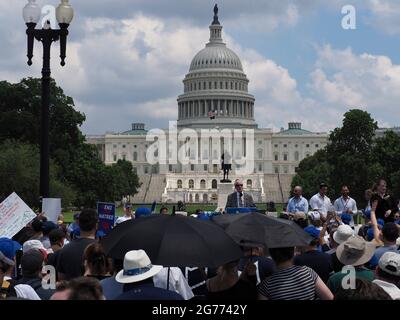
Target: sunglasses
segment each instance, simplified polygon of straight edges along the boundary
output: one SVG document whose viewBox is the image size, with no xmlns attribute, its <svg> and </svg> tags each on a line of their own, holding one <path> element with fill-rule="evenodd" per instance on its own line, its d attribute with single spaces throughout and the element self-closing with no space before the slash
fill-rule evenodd
<svg viewBox="0 0 400 320">
<path fill-rule="evenodd" d="M 239 186 L 243 186 L 243 184 L 236 184 L 235 187 Z"/>
</svg>

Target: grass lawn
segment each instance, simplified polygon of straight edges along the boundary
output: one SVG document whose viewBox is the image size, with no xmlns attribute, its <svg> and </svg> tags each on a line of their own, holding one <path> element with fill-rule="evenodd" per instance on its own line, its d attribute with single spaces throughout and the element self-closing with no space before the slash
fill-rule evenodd
<svg viewBox="0 0 400 320">
<path fill-rule="evenodd" d="M 205 211 L 214 211 L 218 205 L 214 204 L 186 204 L 186 211 L 190 214 L 195 213 L 196 209 L 201 209 Z M 64 221 L 67 223 L 71 223 L 73 219 L 73 215 L 77 211 L 63 211 L 64 217 Z M 158 212 L 162 206 L 166 206 L 169 210 L 169 212 L 172 212 L 172 208 L 174 204 L 169 204 L 165 205 L 159 204 L 156 207 L 156 212 Z M 146 207 L 151 208 L 151 203 L 148 204 L 133 205 L 133 211 L 140 207 Z M 123 216 L 123 208 L 119 206 L 116 210 L 116 216 Z M 257 204 L 257 208 L 261 210 L 266 210 L 266 204 Z M 281 212 L 283 208 L 283 204 L 276 204 L 277 212 Z"/>
</svg>

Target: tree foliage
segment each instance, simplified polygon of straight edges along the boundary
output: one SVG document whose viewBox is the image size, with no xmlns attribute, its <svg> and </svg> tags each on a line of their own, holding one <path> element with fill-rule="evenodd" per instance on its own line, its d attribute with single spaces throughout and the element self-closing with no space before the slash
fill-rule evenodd
<svg viewBox="0 0 400 320">
<path fill-rule="evenodd" d="M 396 156 L 400 151 L 400 137 L 393 132 L 388 132 L 381 138 L 375 139 L 377 124 L 368 112 L 362 110 L 354 109 L 345 113 L 342 126 L 335 129 L 330 133 L 328 143 L 326 147 L 300 162 L 297 173 L 292 182 L 292 186 L 302 185 L 305 196 L 310 197 L 318 191 L 318 184 L 322 181 L 327 182 L 330 187 L 330 196 L 334 198 L 340 194 L 341 186 L 346 185 L 350 188 L 352 196 L 360 203 L 364 203 L 364 191 L 372 186 L 378 177 L 386 177 L 389 185 L 396 188 L 400 187 L 400 162 Z"/>
<path fill-rule="evenodd" d="M 85 143 L 85 138 L 79 128 L 85 120 L 85 115 L 75 110 L 73 99 L 65 94 L 61 88 L 52 79 L 51 84 L 49 142 L 54 178 L 50 184 L 51 194 L 57 193 L 63 195 L 64 200 L 73 202 L 77 206 L 88 205 L 92 206 L 98 201 L 112 201 L 119 200 L 122 195 L 137 193 L 138 181 L 136 174 L 132 172 L 132 167 L 130 163 L 120 163 L 110 166 L 105 166 L 98 157 L 95 147 Z M 26 156 L 29 150 L 30 155 L 37 154 L 40 140 L 41 79 L 26 78 L 17 83 L 13 84 L 6 81 L 0 81 L 0 144 L 10 140 L 17 144 L 22 142 L 24 145 L 18 154 L 9 154 L 9 160 L 16 156 L 21 162 L 10 161 L 7 168 L 0 172 L 0 180 L 12 177 L 9 172 L 19 173 L 18 177 L 29 177 L 29 188 L 25 179 L 17 179 L 11 184 L 4 184 L 1 193 L 6 195 L 16 190 L 20 190 L 29 204 L 37 204 L 39 183 L 35 175 L 39 175 L 39 162 L 35 162 L 25 165 Z M 30 189 L 24 192 L 21 188 Z M 9 146 L 10 142 L 5 145 Z"/>
</svg>

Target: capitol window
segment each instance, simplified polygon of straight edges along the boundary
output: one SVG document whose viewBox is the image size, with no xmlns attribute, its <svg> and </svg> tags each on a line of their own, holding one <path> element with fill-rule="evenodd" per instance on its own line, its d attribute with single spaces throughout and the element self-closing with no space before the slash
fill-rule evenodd
<svg viewBox="0 0 400 320">
<path fill-rule="evenodd" d="M 217 189 L 217 181 L 218 180 L 214 179 L 212 181 L 212 189 Z"/>
<path fill-rule="evenodd" d="M 262 159 L 263 155 L 263 153 L 262 149 L 259 149 L 258 152 L 258 158 L 261 159 Z"/>
<path fill-rule="evenodd" d="M 279 167 L 274 167 L 274 171 L 277 175 L 279 172 Z"/>
<path fill-rule="evenodd" d="M 315 148 L 318 148 L 320 146 L 317 144 L 315 144 Z"/>
<path fill-rule="evenodd" d="M 169 165 L 169 172 L 172 172 L 173 170 L 173 166 L 171 165 Z"/>
<path fill-rule="evenodd" d="M 277 161 L 279 160 L 279 158 L 278 154 L 274 154 L 274 160 Z"/>
<path fill-rule="evenodd" d="M 204 171 L 208 171 L 208 165 L 206 164 L 204 164 L 204 169 L 203 167 Z"/>
<path fill-rule="evenodd" d="M 206 187 L 206 182 L 203 178 L 200 182 L 200 187 L 201 189 L 205 189 Z"/>
<path fill-rule="evenodd" d="M 284 154 L 283 160 L 286 161 L 288 161 L 288 155 L 286 154 Z"/>
<path fill-rule="evenodd" d="M 116 162 L 117 160 L 117 155 L 115 154 L 113 154 L 113 161 Z"/>
<path fill-rule="evenodd" d="M 123 146 L 122 144 L 122 148 L 126 148 L 126 147 L 125 143 Z"/>
<path fill-rule="evenodd" d="M 188 185 L 189 189 L 193 189 L 194 187 L 194 180 L 190 179 L 188 183 Z"/>
<path fill-rule="evenodd" d="M 122 160 L 126 160 L 126 154 L 123 154 L 122 156 Z"/>
<path fill-rule="evenodd" d="M 178 189 L 182 189 L 182 180 L 177 180 L 177 187 Z"/>
<path fill-rule="evenodd" d="M 278 148 L 278 144 L 275 144 L 274 147 L 277 148 Z"/>
<path fill-rule="evenodd" d="M 116 148 L 118 146 L 114 144 L 113 147 L 114 148 Z"/>
<path fill-rule="evenodd" d="M 299 161 L 299 153 L 297 150 L 294 154 L 294 157 L 295 161 Z"/>
<path fill-rule="evenodd" d="M 191 167 L 191 171 L 194 171 L 195 169 L 195 165 L 193 164 L 192 163 L 190 169 Z"/>
<path fill-rule="evenodd" d="M 250 179 L 248 179 L 246 185 L 247 183 L 247 188 L 252 188 L 252 180 Z"/>
<path fill-rule="evenodd" d="M 286 148 L 287 148 L 287 144 L 284 144 L 283 147 Z"/>
<path fill-rule="evenodd" d="M 310 145 L 308 144 L 306 144 L 306 148 L 309 148 Z"/>
</svg>

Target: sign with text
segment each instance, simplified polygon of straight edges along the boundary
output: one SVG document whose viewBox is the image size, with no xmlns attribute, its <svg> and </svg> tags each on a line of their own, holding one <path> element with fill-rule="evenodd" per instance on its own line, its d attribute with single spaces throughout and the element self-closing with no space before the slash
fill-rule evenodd
<svg viewBox="0 0 400 320">
<path fill-rule="evenodd" d="M 115 218 L 115 204 L 113 203 L 98 202 L 97 205 L 97 210 L 99 219 L 98 230 L 103 232 L 106 234 L 111 230 L 114 224 Z"/>
<path fill-rule="evenodd" d="M 32 220 L 37 216 L 14 191 L 13 193 L 6 198 L 0 205 L 0 237 L 4 237 L 11 238 L 16 234 Z"/>
<path fill-rule="evenodd" d="M 42 203 L 42 212 L 44 213 L 48 220 L 53 221 L 51 222 L 57 223 L 58 217 L 61 213 L 61 199 L 59 198 L 43 198 Z"/>
</svg>

